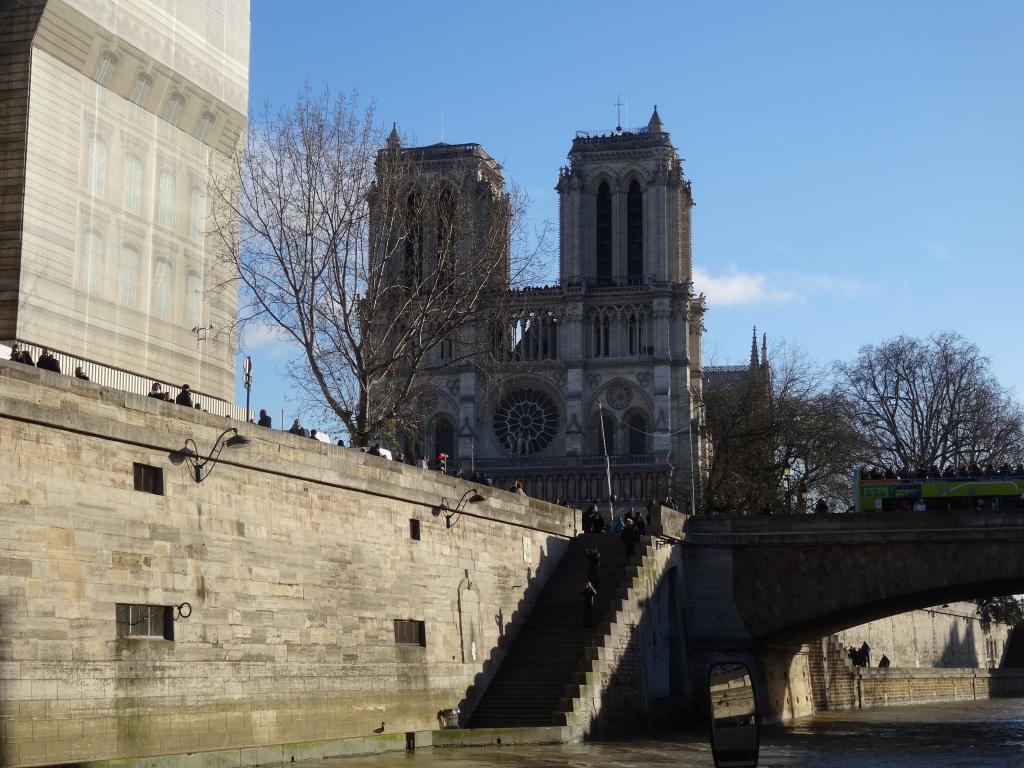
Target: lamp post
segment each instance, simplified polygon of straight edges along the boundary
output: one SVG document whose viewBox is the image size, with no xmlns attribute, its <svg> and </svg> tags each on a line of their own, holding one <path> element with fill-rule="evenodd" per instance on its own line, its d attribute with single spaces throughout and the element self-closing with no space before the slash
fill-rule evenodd
<svg viewBox="0 0 1024 768">
<path fill-rule="evenodd" d="M 198 485 L 212 473 L 214 467 L 203 473 L 204 468 L 211 464 L 216 465 L 225 446 L 234 447 L 248 445 L 251 440 L 239 434 L 237 428 L 232 427 L 226 430 L 219 435 L 208 455 L 204 457 L 200 454 L 198 447 L 192 437 L 186 438 L 184 450 L 179 452 L 193 470 L 193 478 Z M 230 434 L 230 438 L 224 439 Z"/>
<path fill-rule="evenodd" d="M 783 475 L 786 487 L 785 495 L 786 503 L 786 510 L 787 514 L 791 514 L 791 499 L 792 495 L 791 490 L 792 478 L 794 470 L 792 465 L 788 460 L 783 469 Z"/>
<path fill-rule="evenodd" d="M 458 517 L 468 504 L 484 501 L 485 497 L 480 494 L 477 489 L 470 489 L 463 494 L 453 511 L 450 507 L 449 501 L 446 497 L 442 497 L 439 505 L 433 508 L 432 513 L 435 517 L 440 516 L 444 517 L 446 529 L 452 528 L 457 522 Z"/>
<path fill-rule="evenodd" d="M 247 355 L 243 363 L 243 383 L 246 390 L 246 422 L 251 422 L 250 407 L 250 401 L 252 382 L 252 357 Z"/>
</svg>

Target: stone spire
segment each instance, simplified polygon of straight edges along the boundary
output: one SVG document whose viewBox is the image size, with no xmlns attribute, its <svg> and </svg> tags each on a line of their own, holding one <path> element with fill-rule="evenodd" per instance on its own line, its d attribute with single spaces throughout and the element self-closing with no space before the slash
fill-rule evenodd
<svg viewBox="0 0 1024 768">
<path fill-rule="evenodd" d="M 754 326 L 753 331 L 750 358 L 750 367 L 755 370 L 759 365 L 757 345 L 757 339 L 756 326 Z"/>
<path fill-rule="evenodd" d="M 654 110 L 647 126 L 648 133 L 665 133 L 665 127 L 658 113 L 657 106 L 655 104 Z"/>
<path fill-rule="evenodd" d="M 763 333 L 762 337 L 761 356 L 761 365 L 766 368 L 768 367 L 768 361 L 766 341 L 766 333 Z"/>
<path fill-rule="evenodd" d="M 401 146 L 401 140 L 397 130 L 397 124 L 393 122 L 393 127 L 387 138 L 387 145 L 389 148 Z"/>
</svg>

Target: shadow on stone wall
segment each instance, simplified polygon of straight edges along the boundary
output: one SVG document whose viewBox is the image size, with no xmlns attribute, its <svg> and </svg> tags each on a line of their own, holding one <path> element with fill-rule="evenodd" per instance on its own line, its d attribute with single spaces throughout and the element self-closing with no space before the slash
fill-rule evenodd
<svg viewBox="0 0 1024 768">
<path fill-rule="evenodd" d="M 961 639 L 955 625 L 950 628 L 949 635 L 946 644 L 934 665 L 938 668 L 976 668 L 981 666 L 978 659 L 975 635 L 975 622 L 969 620 L 965 637 Z"/>
<path fill-rule="evenodd" d="M 1024 624 L 1019 624 L 1012 629 L 1005 646 L 1000 664 L 1000 668 L 1013 669 L 1019 669 L 1024 668 Z"/>
<path fill-rule="evenodd" d="M 526 580 L 522 595 L 511 615 L 506 616 L 501 609 L 491 618 L 497 626 L 498 637 L 480 671 L 474 677 L 472 684 L 458 704 L 458 708 L 463 714 L 463 724 L 476 706 L 497 672 L 517 637 L 548 581 L 554 573 L 561 559 L 568 550 L 567 546 L 557 559 L 552 553 L 552 543 L 558 540 L 556 536 L 549 536 L 539 554 L 536 569 L 528 568 Z"/>
<path fill-rule="evenodd" d="M 686 676 L 683 665 L 684 645 L 682 618 L 679 612 L 678 586 L 675 582 L 682 570 L 674 565 L 661 574 L 649 600 L 641 601 L 642 613 L 639 623 L 627 622 L 609 650 L 608 664 L 611 669 L 604 673 L 600 709 L 594 713 L 588 737 L 594 739 L 604 739 L 616 737 L 633 737 L 649 733 L 654 728 L 676 728 L 684 724 L 686 717 L 684 709 Z M 656 628 L 662 610 L 668 610 L 669 650 L 667 668 L 661 671 L 667 675 L 667 696 L 652 697 L 651 690 L 656 686 L 651 678 L 650 657 L 658 640 Z M 614 619 L 609 611 L 603 618 L 604 624 Z"/>
</svg>

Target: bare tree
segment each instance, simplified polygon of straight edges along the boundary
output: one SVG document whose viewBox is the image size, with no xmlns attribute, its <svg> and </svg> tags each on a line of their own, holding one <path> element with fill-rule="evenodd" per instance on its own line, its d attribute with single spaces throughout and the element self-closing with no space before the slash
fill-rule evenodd
<svg viewBox="0 0 1024 768">
<path fill-rule="evenodd" d="M 443 163 L 421 150 L 403 148 L 395 130 L 387 139 L 375 124 L 373 108 L 360 108 L 355 97 L 313 96 L 307 88 L 294 105 L 273 114 L 269 108 L 251 125 L 247 143 L 227 172 L 216 177 L 210 189 L 220 256 L 231 266 L 240 286 L 240 323 L 264 322 L 295 343 L 302 353 L 289 371 L 297 390 L 343 424 L 355 445 L 365 445 L 380 435 L 415 431 L 417 399 L 424 387 L 425 373 L 472 359 L 484 362 L 489 328 L 498 323 L 512 284 L 529 279 L 541 249 L 524 247 L 524 197 L 506 188 L 498 165 L 473 145 L 456 145 Z"/>
<path fill-rule="evenodd" d="M 832 507 L 845 508 L 850 500 L 852 472 L 860 452 L 859 438 L 846 421 L 841 399 L 836 395 L 827 372 L 800 351 L 780 344 L 773 352 L 770 364 L 738 368 L 716 381 L 714 375 L 707 378 L 704 389 L 705 414 L 710 445 L 708 471 L 704 491 L 706 509 L 711 512 L 752 513 L 806 510 L 812 499 L 823 499 Z"/>
<path fill-rule="evenodd" d="M 920 339 L 901 336 L 878 345 L 862 347 L 856 361 L 837 364 L 840 386 L 853 424 L 867 447 L 865 459 L 879 466 L 916 468 L 964 463 L 999 463 L 1020 458 L 1024 444 L 1024 411 L 992 374 L 989 363 L 976 346 L 955 333 L 947 332 Z"/>
</svg>

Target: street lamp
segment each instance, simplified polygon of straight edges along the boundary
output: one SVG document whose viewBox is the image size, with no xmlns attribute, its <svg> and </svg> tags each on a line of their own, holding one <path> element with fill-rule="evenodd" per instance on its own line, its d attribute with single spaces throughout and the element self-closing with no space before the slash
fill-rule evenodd
<svg viewBox="0 0 1024 768">
<path fill-rule="evenodd" d="M 480 494 L 477 489 L 471 489 L 464 493 L 457 504 L 454 510 L 450 508 L 449 502 L 446 497 L 442 497 L 440 504 L 432 510 L 432 514 L 436 517 L 440 515 L 444 516 L 446 529 L 452 528 L 457 522 L 457 518 L 469 503 L 478 503 L 485 500 L 485 497 Z"/>
<path fill-rule="evenodd" d="M 213 466 L 203 475 L 204 468 L 209 464 L 216 464 L 225 446 L 233 447 L 249 445 L 251 441 L 247 438 L 239 434 L 237 428 L 232 427 L 221 433 L 216 440 L 209 454 L 205 457 L 201 456 L 197 445 L 191 436 L 185 440 L 185 449 L 179 452 L 193 469 L 193 476 L 196 483 L 200 483 L 212 473 Z M 233 435 L 229 438 L 225 439 L 228 434 Z"/>
</svg>

